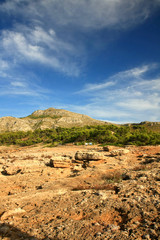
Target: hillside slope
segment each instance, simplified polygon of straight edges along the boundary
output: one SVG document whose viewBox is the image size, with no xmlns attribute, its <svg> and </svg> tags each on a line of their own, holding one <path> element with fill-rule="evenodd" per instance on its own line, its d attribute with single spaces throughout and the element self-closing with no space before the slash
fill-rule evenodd
<svg viewBox="0 0 160 240">
<path fill-rule="evenodd" d="M 99 125 L 106 124 L 106 123 L 102 121 L 96 120 L 86 115 L 75 113 L 65 110 L 61 109 L 49 108 L 50 109 L 42 110 L 38 110 L 34 112 L 30 115 L 24 118 L 6 117 L 4 117 L 0 118 L 0 132 L 5 132 L 10 131 L 8 132 L 15 131 L 33 131 L 37 129 L 41 129 L 41 130 L 54 128 L 61 127 L 82 127 L 88 125 Z"/>
</svg>

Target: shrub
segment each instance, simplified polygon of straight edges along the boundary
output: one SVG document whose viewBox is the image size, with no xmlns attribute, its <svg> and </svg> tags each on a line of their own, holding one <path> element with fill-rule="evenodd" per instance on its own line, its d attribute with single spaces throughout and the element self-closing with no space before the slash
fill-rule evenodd
<svg viewBox="0 0 160 240">
<path fill-rule="evenodd" d="M 27 146 L 38 143 L 44 143 L 56 145 L 56 142 L 63 144 L 67 143 L 71 143 L 82 144 L 86 142 L 90 142 L 99 143 L 105 145 L 115 145 L 119 146 L 130 145 L 155 145 L 160 144 L 160 133 L 152 132 L 143 126 L 144 127 L 134 127 L 122 126 L 120 127 L 112 125 L 104 125 L 100 126 L 89 126 L 81 127 L 67 128 L 63 128 L 59 127 L 55 129 L 50 129 L 42 130 L 38 129 L 33 132 L 30 131 L 26 132 L 18 131 L 20 132 L 6 132 L 0 134 L 0 145 L 7 144 L 17 144 L 23 146 Z"/>
</svg>

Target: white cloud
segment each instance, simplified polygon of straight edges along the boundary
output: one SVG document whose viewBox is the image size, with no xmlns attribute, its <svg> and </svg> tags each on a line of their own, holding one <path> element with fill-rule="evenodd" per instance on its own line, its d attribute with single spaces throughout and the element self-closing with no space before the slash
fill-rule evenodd
<svg viewBox="0 0 160 240">
<path fill-rule="evenodd" d="M 127 122 L 139 122 L 147 120 L 150 121 L 160 121 L 160 78 L 150 79 L 146 80 L 145 76 L 148 75 L 149 71 L 154 69 L 156 65 L 152 64 L 150 65 L 145 65 L 140 67 L 117 73 L 109 78 L 104 82 L 96 85 L 90 86 L 91 90 L 85 86 L 79 93 L 84 95 L 88 100 L 89 104 L 84 105 L 80 107 L 72 106 L 73 110 L 74 109 L 78 108 L 84 113 L 96 118 L 101 119 L 107 119 L 111 121 L 114 120 L 120 122 L 124 122 L 125 118 Z M 117 84 L 108 89 L 107 85 L 112 81 Z"/>
<path fill-rule="evenodd" d="M 7 0 L 0 4 L 0 14 L 5 17 L 8 28 L 0 32 L 0 48 L 1 52 L 0 61 L 0 72 L 1 90 L 0 95 L 8 94 L 38 96 L 45 95 L 45 90 L 33 85 L 25 76 L 23 80 L 18 73 L 18 69 L 23 65 L 32 63 L 41 64 L 41 66 L 48 66 L 54 70 L 61 72 L 67 75 L 78 76 L 86 56 L 85 43 L 84 44 L 85 33 L 105 29 L 115 29 L 122 30 L 130 28 L 142 23 L 156 10 L 160 7 L 160 0 L 154 0 L 150 1 L 144 0 L 136 0 L 132 1 L 126 0 L 40 0 L 34 0 L 30 1 L 26 0 Z M 152 65 L 143 65 L 145 66 L 135 68 L 118 73 L 99 83 L 89 84 L 85 85 L 83 89 L 78 92 L 87 98 L 90 103 L 82 107 L 82 111 L 97 118 L 101 117 L 106 119 L 116 117 L 123 121 L 125 117 L 134 119 L 142 119 L 150 117 L 158 120 L 159 116 L 159 100 L 160 78 L 145 79 L 145 75 L 156 66 Z M 21 24 L 17 23 L 21 20 Z"/>
<path fill-rule="evenodd" d="M 10 83 L 12 84 L 6 84 L 2 86 L 0 86 L 0 96 L 17 96 L 34 97 L 45 98 L 47 93 L 48 93 L 47 90 L 43 89 L 37 85 L 37 87 L 31 85 L 27 86 L 24 86 L 20 84 L 16 84 Z"/>
<path fill-rule="evenodd" d="M 83 89 L 76 93 L 83 93 L 90 92 L 94 91 L 99 90 L 110 87 L 110 86 L 114 86 L 116 83 L 117 82 L 110 81 L 108 82 L 107 82 L 99 84 L 86 84 L 84 88 L 85 89 Z"/>
<path fill-rule="evenodd" d="M 149 66 L 147 65 L 144 66 L 140 68 L 135 68 L 132 70 L 128 71 L 128 75 L 130 75 L 130 74 L 136 77 L 140 77 L 149 70 Z"/>
<path fill-rule="evenodd" d="M 101 29 L 106 27 L 108 28 L 112 27 L 125 28 L 136 24 L 143 21 L 148 18 L 154 9 L 159 5 L 159 1 L 157 0 L 148 1 L 144 0 L 136 0 L 132 1 L 124 0 L 80 0 L 46 0 L 32 1 L 24 0 L 23 2 L 18 0 L 14 0 L 10 1 L 9 0 L 1 5 L 1 11 L 6 11 L 12 14 L 17 14 L 21 15 L 29 20 L 29 16 L 32 21 L 44 19 L 47 23 L 50 19 L 51 24 L 55 24 L 59 26 L 65 26 L 69 25 L 76 26 L 87 29 Z"/>
<path fill-rule="evenodd" d="M 15 87 L 26 87 L 26 83 L 24 82 L 17 81 L 13 81 L 12 83 L 11 81 L 11 85 Z"/>
<path fill-rule="evenodd" d="M 0 69 L 1 71 L 5 70 L 9 68 L 8 62 L 1 59 L 0 60 Z"/>
<path fill-rule="evenodd" d="M 130 70 L 125 71 L 121 73 L 121 72 L 116 75 L 116 76 L 127 77 L 132 77 L 139 78 L 148 71 L 150 71 L 148 70 L 152 67 L 148 65 L 145 65 L 141 67 L 134 68 Z"/>
<path fill-rule="evenodd" d="M 149 110 L 153 111 L 157 110 L 158 111 L 160 107 L 159 103 L 160 103 L 160 99 L 159 98 L 159 102 L 155 101 L 153 100 L 155 99 L 148 99 L 150 100 L 144 99 L 128 99 L 127 102 L 121 101 L 123 102 L 119 102 L 118 101 L 117 106 L 123 107 L 127 109 L 127 108 L 135 111 L 144 111 Z"/>
<path fill-rule="evenodd" d="M 11 64 L 9 65 L 4 64 L 4 65 L 3 69 L 1 65 L 0 70 L 0 96 L 7 96 L 8 98 L 11 96 L 22 96 L 39 97 L 41 98 L 46 97 L 49 92 L 50 91 L 46 89 L 41 87 L 39 81 L 37 81 L 37 79 L 34 75 L 27 71 L 27 75 L 24 69 L 22 74 L 19 69 L 20 68 L 16 69 L 14 65 Z M 3 63 L 3 60 L 0 59 L 0 63 Z"/>
<path fill-rule="evenodd" d="M 146 80 L 145 81 L 144 75 L 149 71 L 158 67 L 158 65 L 156 64 L 152 64 L 148 65 L 145 65 L 121 72 L 118 73 L 110 77 L 103 82 L 102 83 L 92 84 L 86 84 L 82 90 L 76 92 L 76 94 L 87 93 L 94 92 L 95 95 L 99 94 L 99 90 L 105 91 L 109 88 L 110 89 L 106 91 L 111 91 L 112 93 L 108 95 L 113 95 L 113 93 L 113 92 L 116 93 L 115 89 L 114 92 L 112 88 L 116 89 L 119 84 L 120 83 L 125 85 L 122 86 L 125 86 L 124 89 L 121 86 L 119 90 L 118 88 L 119 95 L 130 96 L 131 92 L 132 92 L 132 96 L 142 96 L 141 89 L 146 90 L 160 90 L 160 79 L 151 79 L 150 81 Z M 131 86 L 128 82 L 129 81 L 133 81 L 132 82 Z M 138 87 L 139 85 L 139 89 L 138 91 Z"/>
<path fill-rule="evenodd" d="M 29 84 L 22 82 L 18 82 L 14 81 L 16 82 L 12 82 L 4 83 L 4 84 L 0 86 L 0 96 L 18 96 L 22 95 L 26 97 L 26 96 L 31 97 L 41 97 L 39 98 L 45 97 L 48 92 L 47 90 L 42 88 L 38 85 L 32 85 L 31 83 Z"/>
<path fill-rule="evenodd" d="M 1 36 L 2 45 L 0 44 L 2 50 L 1 54 L 11 58 L 11 61 L 17 64 L 28 61 L 32 61 L 52 67 L 53 69 L 64 73 L 68 75 L 78 76 L 85 61 L 86 55 L 85 45 L 82 39 L 79 39 L 77 33 L 82 33 L 90 31 L 99 30 L 106 28 L 111 29 L 117 28 L 122 29 L 130 27 L 141 23 L 152 14 L 152 12 L 160 5 L 158 0 L 147 1 L 145 0 L 136 0 L 132 1 L 124 0 L 56 0 L 34 0 L 30 1 L 26 0 L 7 0 L 0 4 L 0 12 L 5 15 L 5 17 L 9 16 L 9 21 L 11 21 L 11 28 L 3 32 Z M 21 25 L 17 23 L 19 18 L 21 21 Z M 135 70 L 134 74 L 141 74 Z M 13 19 L 15 20 L 13 24 Z"/>
<path fill-rule="evenodd" d="M 2 78 L 6 78 L 8 75 L 7 70 L 8 72 L 9 66 L 8 62 L 3 60 L 4 59 L 0 59 L 0 82 Z"/>
<path fill-rule="evenodd" d="M 31 62 L 33 61 L 44 64 L 58 70 L 70 75 L 78 75 L 79 71 L 75 63 L 71 60 L 69 55 L 72 55 L 74 52 L 74 48 L 70 45 L 58 39 L 54 31 L 51 28 L 48 33 L 38 26 L 33 29 L 24 28 L 23 32 L 4 30 L 2 34 L 1 40 L 2 48 L 3 46 L 5 56 L 7 55 L 17 63 L 25 62 L 27 61 Z M 65 54 L 68 50 L 69 54 Z"/>
<path fill-rule="evenodd" d="M 151 91 L 149 90 L 154 91 L 160 91 L 160 78 L 155 78 L 157 79 L 150 79 L 150 81 L 143 79 L 142 81 L 135 83 L 143 89 L 143 91 Z"/>
<path fill-rule="evenodd" d="M 131 86 L 128 83 L 128 81 L 138 80 L 135 83 L 136 87 L 138 85 L 136 84 L 143 86 L 143 87 L 147 87 L 148 85 L 149 89 L 151 87 L 153 88 L 156 83 L 156 88 L 157 86 L 157 80 L 152 80 L 152 84 L 146 80 L 143 79 L 143 76 L 149 71 L 153 69 L 158 65 L 156 64 L 151 64 L 149 65 L 145 65 L 128 70 L 120 72 L 111 76 L 103 82 L 102 83 L 94 84 L 86 84 L 83 89 L 77 92 L 78 93 L 82 93 L 99 90 L 103 90 L 105 89 L 113 86 L 116 85 L 116 88 L 121 82 L 121 85 L 125 86 L 126 89 L 132 89 L 134 85 L 133 82 Z M 136 95 L 138 94 L 139 96 L 140 92 L 138 91 L 135 92 Z M 121 88 L 121 93 L 124 94 L 123 92 L 123 88 Z M 135 89 L 133 90 L 135 91 Z M 141 80 L 143 81 L 140 81 Z"/>
<path fill-rule="evenodd" d="M 75 47 L 68 43 L 58 38 L 56 32 L 52 29 L 50 28 L 47 33 L 42 27 L 38 26 L 37 26 L 30 32 L 29 36 L 29 40 L 35 44 L 42 46 L 46 46 L 50 48 L 49 49 L 56 51 L 54 52 L 59 52 L 63 50 L 63 52 L 68 52 L 68 54 L 75 54 L 76 52 L 76 51 Z"/>
</svg>

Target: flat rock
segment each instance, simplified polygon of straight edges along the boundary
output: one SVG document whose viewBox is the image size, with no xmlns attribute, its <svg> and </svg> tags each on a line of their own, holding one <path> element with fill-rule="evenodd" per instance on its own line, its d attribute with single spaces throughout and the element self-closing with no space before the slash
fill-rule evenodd
<svg viewBox="0 0 160 240">
<path fill-rule="evenodd" d="M 75 159 L 78 160 L 90 160 L 88 161 L 92 160 L 97 161 L 95 160 L 100 160 L 104 158 L 104 155 L 98 152 L 88 152 L 90 151 L 86 152 L 77 151 L 75 155 Z"/>
<path fill-rule="evenodd" d="M 56 168 L 70 168 L 72 163 L 72 159 L 67 157 L 61 156 L 56 156 L 51 159 L 50 160 L 50 166 Z"/>
<path fill-rule="evenodd" d="M 125 149 L 115 149 L 117 150 L 112 150 L 110 153 L 111 156 L 120 156 L 128 154 L 130 151 L 131 150 Z"/>
</svg>

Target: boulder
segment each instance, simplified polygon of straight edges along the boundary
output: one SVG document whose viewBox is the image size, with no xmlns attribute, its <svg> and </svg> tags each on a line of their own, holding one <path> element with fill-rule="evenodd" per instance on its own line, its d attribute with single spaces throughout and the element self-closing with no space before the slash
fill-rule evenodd
<svg viewBox="0 0 160 240">
<path fill-rule="evenodd" d="M 113 150 L 114 146 L 105 146 L 104 145 L 103 150 L 109 152 Z"/>
<path fill-rule="evenodd" d="M 105 151 L 109 152 L 109 147 L 108 146 L 104 146 L 103 149 Z"/>
<path fill-rule="evenodd" d="M 52 167 L 59 168 L 70 168 L 72 163 L 72 158 L 61 156 L 55 156 L 51 159 L 50 160 L 50 164 L 48 164 Z"/>
<path fill-rule="evenodd" d="M 102 154 L 98 152 L 85 152 L 77 151 L 75 155 L 75 159 L 78 160 L 83 160 L 81 161 L 85 160 L 89 160 L 88 161 L 94 160 L 94 161 L 103 159 L 103 154 Z"/>
<path fill-rule="evenodd" d="M 120 156 L 128 154 L 130 151 L 131 150 L 125 149 L 118 149 L 116 150 L 112 150 L 110 153 L 111 156 Z"/>
</svg>

